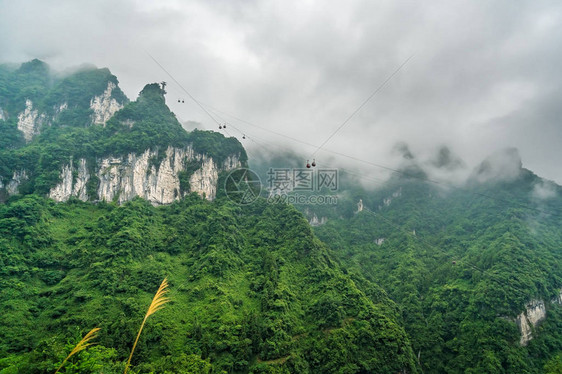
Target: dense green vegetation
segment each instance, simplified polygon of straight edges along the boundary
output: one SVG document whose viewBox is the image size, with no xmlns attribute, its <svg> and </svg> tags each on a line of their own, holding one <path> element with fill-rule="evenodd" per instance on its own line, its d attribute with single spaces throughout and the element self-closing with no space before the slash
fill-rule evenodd
<svg viewBox="0 0 562 374">
<path fill-rule="evenodd" d="M 4 120 L 0 119 L 0 146 L 0 150 L 10 148 L 20 147 L 25 144 L 23 136 L 17 128 L 17 114 L 25 109 L 25 103 L 26 99 L 35 99 L 44 95 L 50 83 L 49 73 L 49 69 L 47 65 L 38 60 L 34 60 L 24 64 L 18 69 L 8 65 L 0 65 L 0 107 Z M 0 161 L 0 168 L 3 164 Z"/>
<path fill-rule="evenodd" d="M 59 80 L 50 74 L 47 65 L 35 59 L 14 71 L 0 67 L 1 85 L 6 84 L 0 96 L 0 106 L 8 113 L 19 113 L 25 108 L 25 98 L 34 99 L 36 109 L 50 119 L 49 125 L 43 125 L 40 133 L 26 146 L 21 133 L 17 128 L 17 119 L 14 115 L 6 121 L 0 120 L 0 130 L 4 136 L 0 142 L 0 179 L 9 180 L 14 172 L 25 170 L 29 179 L 20 187 L 20 194 L 35 193 L 45 195 L 59 180 L 61 168 L 73 159 L 85 158 L 93 169 L 96 159 L 107 156 L 118 156 L 130 153 L 144 153 L 147 149 L 158 150 L 161 157 L 169 146 L 183 147 L 191 144 L 196 152 L 210 156 L 220 164 L 230 155 L 239 153 L 242 164 L 246 163 L 247 157 L 242 145 L 234 138 L 226 138 L 220 133 L 196 130 L 188 133 L 165 104 L 165 91 L 156 83 L 146 85 L 135 102 L 129 102 L 117 86 L 112 90 L 112 97 L 120 102 L 126 103 L 123 109 L 117 112 L 104 126 L 91 124 L 90 99 L 104 92 L 109 81 L 118 85 L 117 79 L 106 69 L 84 69 Z M 90 181 L 90 199 L 96 200 L 95 178 Z M 69 107 L 58 114 L 57 109 L 63 102 Z M 30 89 L 39 85 L 32 96 Z"/>
<path fill-rule="evenodd" d="M 44 197 L 58 181 L 62 165 L 84 157 L 93 168 L 98 158 L 159 150 L 148 162 L 158 167 L 168 146 L 188 146 L 221 164 L 237 153 L 244 166 L 248 157 L 238 140 L 208 131 L 186 132 L 165 104 L 165 92 L 159 84 L 146 85 L 136 101 L 128 102 L 109 70 L 85 67 L 62 78 L 37 59 L 17 67 L 0 65 L 0 107 L 7 120 L 0 120 L 0 177 L 4 182 L 23 169 L 28 177 L 19 187 L 19 195 L 8 197 L 5 189 L 0 189 L 0 350 L 0 374 L 53 373 L 81 338 L 95 327 L 101 327 L 95 345 L 71 357 L 60 373 L 122 373 L 144 314 L 159 284 L 168 277 L 170 303 L 147 321 L 131 363 L 135 373 L 562 373 L 562 306 L 552 302 L 562 288 L 562 188 L 549 184 L 548 193 L 536 194 L 536 189 L 546 188 L 543 180 L 524 168 L 515 180 L 475 182 L 459 189 L 424 182 L 425 172 L 412 161 L 408 169 L 372 192 L 360 187 L 347 172 L 340 170 L 339 191 L 321 190 L 321 194 L 338 195 L 338 205 L 291 205 L 271 203 L 262 198 L 249 205 L 239 205 L 228 199 L 222 186 L 230 186 L 223 171 L 219 175 L 217 199 L 211 203 L 193 194 L 168 206 L 154 207 L 140 198 L 119 206 L 111 202 L 87 203 L 72 199 L 59 205 Z M 533 339 L 522 347 L 516 318 L 533 298 L 545 301 L 547 318 L 532 329 Z M 111 96 L 125 106 L 103 125 L 92 125 L 90 100 L 105 91 L 109 81 L 116 85 Z M 40 134 L 27 144 L 17 126 L 17 114 L 24 110 L 27 98 L 44 118 Z M 280 155 L 255 167 L 266 186 L 270 167 L 299 167 L 296 155 Z M 189 178 L 201 165 L 201 160 L 194 160 L 178 175 L 182 192 L 189 191 Z M 99 181 L 91 169 L 87 193 L 95 201 Z M 305 218 L 326 217 L 328 223 L 311 228 Z M 357 213 L 359 198 L 366 208 Z"/>
<path fill-rule="evenodd" d="M 378 287 L 372 286 L 369 299 L 330 257 L 323 245 L 313 235 L 303 216 L 290 206 L 268 204 L 263 200 L 242 208 L 225 199 L 210 203 L 194 195 L 169 206 L 155 208 L 140 198 L 122 206 L 104 203 L 96 205 L 74 201 L 58 205 L 33 194 L 0 206 L 0 300 L 3 317 L 0 324 L 0 373 L 52 373 L 84 333 L 97 326 L 101 328 L 97 346 L 73 357 L 61 373 L 120 372 L 150 299 L 163 278 L 167 276 L 170 282 L 170 303 L 147 323 L 133 360 L 136 372 L 178 373 L 203 372 L 300 372 L 304 373 L 359 372 L 416 372 L 414 355 L 396 314 L 396 307 Z"/>
<path fill-rule="evenodd" d="M 546 201 L 533 201 L 532 190 L 541 180 L 524 169 L 520 178 L 515 181 L 477 185 L 471 188 L 446 190 L 417 180 L 397 179 L 377 191 L 354 196 L 357 200 L 361 196 L 366 207 L 365 211 L 349 216 L 338 206 L 339 214 L 332 210 L 329 223 L 314 230 L 330 246 L 344 268 L 367 278 L 370 283 L 380 285 L 399 306 L 412 346 L 424 372 L 510 373 L 541 372 L 546 362 L 562 350 L 562 307 L 548 303 L 559 292 L 562 285 L 562 233 L 559 228 L 562 222 L 562 205 L 559 198 Z M 547 318 L 534 333 L 535 337 L 526 348 L 519 345 L 520 333 L 514 318 L 524 310 L 525 304 L 532 299 L 544 299 L 547 303 Z M 390 196 L 393 200 L 387 207 L 382 201 Z M 324 208 L 320 213 L 329 215 L 330 211 Z"/>
<path fill-rule="evenodd" d="M 35 60 L 22 64 L 17 70 L 4 65 L 0 65 L 0 106 L 6 120 L 0 120 L 0 129 L 3 135 L 0 139 L 0 149 L 17 148 L 26 144 L 17 128 L 18 115 L 25 109 L 27 100 L 32 101 L 33 109 L 38 111 L 38 116 L 44 115 L 40 121 L 42 128 L 65 126 L 85 127 L 91 124 L 91 116 L 90 101 L 95 96 L 101 95 L 107 87 L 109 81 L 116 85 L 112 92 L 112 97 L 120 103 L 126 103 L 128 100 L 118 86 L 117 78 L 111 74 L 108 69 L 85 68 L 67 76 L 59 77 L 56 73 L 52 73 L 46 64 L 38 60 Z M 61 105 L 66 105 L 66 109 L 61 112 Z"/>
</svg>

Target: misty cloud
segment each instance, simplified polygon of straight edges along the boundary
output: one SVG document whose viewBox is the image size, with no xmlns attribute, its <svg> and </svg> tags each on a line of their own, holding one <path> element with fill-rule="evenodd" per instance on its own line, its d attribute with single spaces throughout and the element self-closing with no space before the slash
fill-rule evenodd
<svg viewBox="0 0 562 374">
<path fill-rule="evenodd" d="M 412 54 L 409 63 L 315 155 L 318 161 L 342 167 L 362 168 L 363 175 L 374 176 L 381 171 L 337 154 L 341 154 L 396 168 L 399 164 L 391 149 L 399 141 L 408 143 L 412 154 L 423 158 L 445 143 L 471 169 L 487 155 L 502 148 L 518 147 L 524 166 L 549 179 L 562 183 L 561 110 L 562 2 L 500 1 L 373 2 L 365 0 L 337 1 L 205 1 L 201 0 L 154 2 L 139 0 L 86 2 L 29 0 L 0 3 L 0 62 L 20 62 L 39 57 L 58 70 L 87 63 L 110 68 L 128 97 L 134 99 L 146 83 L 168 81 L 168 103 L 181 121 L 199 122 L 198 128 L 219 129 L 210 117 L 189 99 L 183 88 L 203 103 L 247 121 L 243 122 L 225 114 L 220 116 L 233 125 L 231 134 L 240 138 L 243 132 L 252 140 L 243 144 L 256 155 L 262 148 L 292 150 L 308 158 L 379 85 Z M 180 82 L 181 88 L 154 63 L 146 52 L 151 54 Z M 185 104 L 177 104 L 177 98 L 187 99 Z"/>
<path fill-rule="evenodd" d="M 556 197 L 557 195 L 556 185 L 554 183 L 546 181 L 542 181 L 535 184 L 532 192 L 532 196 L 536 199 L 541 200 L 546 200 L 551 199 Z"/>
<path fill-rule="evenodd" d="M 462 159 L 452 153 L 452 151 L 446 146 L 441 146 L 432 160 L 430 161 L 432 165 L 439 169 L 454 170 L 461 168 L 465 168 L 465 164 Z"/>
<path fill-rule="evenodd" d="M 397 143 L 396 143 L 393 149 L 393 152 L 400 157 L 405 160 L 414 160 L 414 156 L 410 150 L 408 145 L 404 142 L 399 142 Z"/>
<path fill-rule="evenodd" d="M 494 153 L 485 159 L 474 171 L 472 175 L 473 179 L 481 183 L 488 182 L 511 181 L 516 179 L 521 175 L 522 167 L 522 163 L 519 151 L 515 148 L 509 148 Z"/>
</svg>

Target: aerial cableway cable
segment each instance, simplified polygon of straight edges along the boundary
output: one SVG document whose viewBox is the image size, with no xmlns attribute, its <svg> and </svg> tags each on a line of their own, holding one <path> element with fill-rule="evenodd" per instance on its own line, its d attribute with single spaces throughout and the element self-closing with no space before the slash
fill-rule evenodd
<svg viewBox="0 0 562 374">
<path fill-rule="evenodd" d="M 367 164 L 375 167 L 380 168 L 424 181 L 468 192 L 475 195 L 511 204 L 515 204 L 523 208 L 529 209 L 548 214 L 555 214 L 538 208 L 530 207 L 521 203 L 510 201 L 485 194 L 471 191 L 449 184 L 414 175 L 411 175 L 406 172 L 351 156 L 336 151 L 330 150 L 324 148 L 325 144 L 339 132 L 360 109 L 379 92 L 390 79 L 413 57 L 411 56 L 376 89 L 340 126 L 319 146 L 314 145 L 278 132 L 256 125 L 244 120 L 221 111 L 219 111 L 239 121 L 276 135 L 281 136 L 304 145 L 316 148 L 312 155 L 314 155 L 320 150 Z M 430 249 L 436 249 L 448 258 L 457 258 L 451 261 L 452 264 L 464 264 L 473 269 L 496 280 L 500 284 L 507 284 L 502 279 L 486 270 L 480 268 L 474 264 L 465 260 L 458 259 L 456 256 L 448 254 L 443 250 L 438 247 L 432 245 L 424 239 L 412 234 L 385 217 L 380 213 L 371 212 L 367 207 L 366 211 L 382 219 L 399 230 L 405 232 L 424 244 Z M 212 114 L 181 85 L 154 57 L 147 52 L 154 62 L 191 98 L 216 124 L 221 125 Z M 528 292 L 526 292 L 512 285 L 510 287 L 518 292 L 525 297 L 529 297 Z M 249 136 L 250 140 L 267 151 L 270 149 L 258 143 L 255 136 Z M 241 133 L 244 137 L 247 132 L 243 132 L 236 127 L 230 124 L 235 130 Z M 363 175 L 355 174 L 360 178 L 370 180 Z M 216 112 L 220 110 L 215 109 L 215 115 L 219 117 Z M 230 137 L 230 132 L 225 131 Z"/>
<path fill-rule="evenodd" d="M 195 98 L 165 69 L 163 65 L 162 65 L 147 51 L 145 51 L 148 55 L 165 73 L 183 90 L 200 108 L 218 125 L 220 125 L 220 124 Z"/>
<path fill-rule="evenodd" d="M 464 188 L 456 186 L 452 184 L 430 179 L 430 178 L 413 174 L 387 166 L 364 160 L 357 157 L 344 154 L 340 152 L 323 148 L 325 144 L 344 126 L 348 123 L 350 119 L 380 91 L 406 64 L 413 56 L 413 55 L 407 59 L 360 105 L 323 143 L 318 146 L 290 136 L 256 125 L 237 117 L 214 108 L 214 112 L 220 112 L 243 123 L 253 126 L 262 130 L 288 139 L 316 149 L 312 154 L 313 156 L 320 150 L 340 156 L 375 167 L 390 171 L 396 173 L 412 178 L 461 191 L 498 201 L 511 205 L 516 205 L 521 208 L 531 210 L 550 215 L 562 216 L 562 212 L 555 210 L 545 210 L 540 208 L 532 207 L 522 203 L 507 200 L 500 197 L 491 196 L 484 193 L 473 191 L 469 191 Z M 222 128 L 222 124 L 211 114 L 207 108 L 212 108 L 211 106 L 204 104 L 196 99 L 153 57 L 150 53 L 146 52 L 149 56 L 197 105 L 218 125 Z M 243 135 L 249 132 L 243 133 L 239 130 Z"/>
<path fill-rule="evenodd" d="M 414 238 L 414 240 L 422 243 L 428 250 L 436 250 L 446 257 L 452 265 L 464 265 L 485 275 L 492 279 L 496 282 L 505 286 L 507 286 L 518 292 L 520 296 L 527 298 L 530 296 L 529 293 L 519 288 L 512 285 L 508 285 L 505 281 L 489 271 L 482 269 L 473 263 L 461 258 L 456 255 L 447 253 L 438 246 L 434 246 L 426 240 L 412 233 L 405 228 L 400 226 L 384 216 L 381 212 L 372 212 L 367 206 L 364 210 L 376 217 L 380 218 L 398 230 L 401 231 Z M 252 139 L 254 143 L 263 149 L 268 152 L 272 149 L 268 147 L 275 146 L 286 150 L 286 148 L 276 144 L 264 142 L 269 145 L 260 144 L 257 140 Z M 345 169 L 345 172 L 363 179 L 380 184 L 384 184 L 382 181 L 370 178 L 360 174 L 355 174 Z M 326 167 L 331 167 L 330 165 L 324 165 Z M 238 128 L 237 131 L 241 132 Z M 256 138 L 254 135 L 252 138 Z"/>
<path fill-rule="evenodd" d="M 370 96 L 349 115 L 323 142 L 317 148 L 312 154 L 312 157 L 329 142 L 344 126 L 348 124 L 351 119 L 367 104 L 376 94 L 380 92 L 391 79 L 410 61 L 413 56 L 411 55 L 391 74 L 372 92 Z"/>
<path fill-rule="evenodd" d="M 461 258 L 456 255 L 447 253 L 438 246 L 433 245 L 423 238 L 415 234 L 403 227 L 395 223 L 380 212 L 372 212 L 367 206 L 363 210 L 376 217 L 382 219 L 397 230 L 402 232 L 409 236 L 413 237 L 415 241 L 422 243 L 427 249 L 440 252 L 452 265 L 464 265 L 485 275 L 486 275 L 495 281 L 505 286 L 509 286 L 506 282 L 492 273 L 479 267 L 473 263 Z M 269 152 L 271 148 L 267 147 L 276 146 L 282 148 L 284 147 L 266 142 L 262 144 L 254 139 L 252 139 L 254 143 L 266 151 Z M 522 296 L 529 297 L 529 293 L 519 288 L 509 284 L 510 288 L 518 292 Z M 376 183 L 383 184 L 380 180 L 376 180 L 371 178 L 367 178 L 363 175 L 355 174 L 357 177 L 371 181 Z M 330 168 L 332 166 L 326 165 L 324 166 Z"/>
<path fill-rule="evenodd" d="M 371 166 L 402 175 L 406 177 L 448 188 L 497 201 L 510 205 L 516 205 L 521 208 L 531 210 L 549 215 L 562 216 L 562 212 L 555 210 L 548 210 L 530 206 L 520 202 L 507 200 L 503 198 L 494 196 L 480 192 L 467 190 L 466 188 L 460 187 L 450 183 L 444 182 L 415 174 L 370 161 L 365 160 L 357 157 L 333 150 L 324 148 L 294 137 L 263 127 L 242 119 L 236 116 L 214 108 L 207 104 L 202 103 L 205 107 L 213 109 L 214 112 L 219 112 L 233 119 L 245 124 L 284 138 L 299 144 L 315 148 L 320 149 L 324 152 L 339 156 Z"/>
</svg>

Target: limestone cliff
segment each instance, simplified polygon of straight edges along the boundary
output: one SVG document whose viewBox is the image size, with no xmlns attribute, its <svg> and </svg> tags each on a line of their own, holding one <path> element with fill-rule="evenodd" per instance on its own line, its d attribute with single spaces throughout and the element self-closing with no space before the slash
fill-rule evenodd
<svg viewBox="0 0 562 374">
<path fill-rule="evenodd" d="M 562 288 L 557 295 L 551 301 L 552 304 L 555 304 L 562 305 Z"/>
<path fill-rule="evenodd" d="M 22 64 L 18 70 L 5 72 L 5 79 L 14 83 L 0 93 L 0 120 L 15 119 L 8 124 L 17 128 L 28 143 L 47 126 L 66 127 L 83 127 L 95 124 L 105 126 L 106 122 L 129 101 L 119 87 L 117 78 L 106 68 L 88 67 L 69 74 L 52 72 L 48 65 L 35 59 L 29 63 Z"/>
<path fill-rule="evenodd" d="M 104 126 L 107 121 L 119 110 L 123 108 L 123 105 L 119 103 L 116 99 L 112 97 L 112 91 L 117 87 L 114 83 L 110 81 L 107 86 L 106 90 L 101 95 L 93 97 L 90 102 L 90 109 L 93 109 L 92 122 L 95 124 L 101 124 Z"/>
<path fill-rule="evenodd" d="M 364 208 L 364 205 L 362 199 L 359 199 L 359 202 L 357 204 L 357 209 L 356 213 L 362 212 Z"/>
<path fill-rule="evenodd" d="M 8 196 L 18 194 L 19 192 L 19 187 L 23 181 L 27 180 L 28 178 L 26 170 L 21 170 L 13 173 L 12 178 L 8 180 L 4 180 L 0 176 L 0 190 L 5 189 Z"/>
<path fill-rule="evenodd" d="M 309 224 L 312 226 L 319 226 L 324 225 L 327 221 L 327 217 L 325 217 L 317 218 L 319 217 L 315 214 L 314 213 L 312 217 L 309 221 Z"/>
<path fill-rule="evenodd" d="M 51 189 L 49 196 L 56 201 L 67 201 L 71 196 L 75 196 L 84 201 L 88 200 L 88 196 L 86 190 L 86 185 L 90 178 L 90 175 L 87 168 L 85 159 L 80 159 L 78 163 L 78 167 L 75 167 L 71 159 L 70 165 L 63 166 L 60 177 L 61 181 L 58 185 Z"/>
<path fill-rule="evenodd" d="M 88 165 L 86 160 L 80 159 L 76 165 L 72 162 L 62 168 L 60 175 L 60 183 L 50 190 L 49 197 L 57 201 L 65 201 L 73 196 L 85 201 L 91 199 L 125 202 L 138 196 L 150 201 L 153 205 L 168 204 L 190 192 L 196 192 L 209 200 L 213 200 L 216 196 L 219 172 L 233 169 L 241 166 L 238 155 L 232 155 L 219 165 L 211 158 L 205 155 L 196 153 L 191 146 L 181 148 L 168 147 L 162 156 L 158 150 L 147 150 L 141 154 L 132 153 L 121 157 L 107 157 L 96 161 L 95 165 Z M 194 161 L 200 165 L 189 177 L 189 189 L 184 191 L 180 185 L 180 173 L 187 171 Z M 97 197 L 88 196 L 88 182 L 96 182 Z M 98 182 L 91 180 L 94 175 Z"/>
<path fill-rule="evenodd" d="M 44 63 L 35 60 L 30 68 L 40 69 L 40 81 L 27 80 L 17 84 L 8 97 L 0 97 L 0 115 L 2 119 L 10 118 L 7 150 L 0 168 L 0 202 L 12 195 L 34 193 L 48 196 L 57 201 L 65 201 L 72 197 L 85 201 L 102 200 L 124 202 L 139 196 L 155 204 L 168 204 L 194 191 L 210 200 L 216 197 L 219 172 L 241 167 L 248 159 L 241 144 L 234 138 L 225 138 L 222 134 L 195 130 L 189 133 L 184 129 L 166 103 L 164 84 L 152 83 L 145 86 L 135 101 L 131 102 L 119 88 L 117 79 L 108 69 L 85 68 L 66 76 L 51 73 Z M 16 80 L 20 77 L 16 71 L 12 78 Z M 48 136 L 36 136 L 48 130 Z M 22 144 L 22 137 L 29 144 Z M 30 66 L 24 64 L 25 72 Z M 110 126 L 105 126 L 111 118 Z"/>
<path fill-rule="evenodd" d="M 17 127 L 23 134 L 27 143 L 33 138 L 33 136 L 39 133 L 40 126 L 43 121 L 45 117 L 44 115 L 39 115 L 38 111 L 33 108 L 33 104 L 31 100 L 27 99 L 26 102 L 26 106 L 25 110 L 18 115 L 18 122 Z"/>
<path fill-rule="evenodd" d="M 387 197 L 383 199 L 383 206 L 387 207 L 390 206 L 391 203 L 393 199 L 397 198 L 402 196 L 402 188 L 399 188 L 399 189 L 392 193 L 392 195 Z M 378 209 L 380 210 L 383 208 L 379 204 Z"/>
<path fill-rule="evenodd" d="M 23 133 L 24 139 L 28 142 L 32 140 L 35 135 L 39 134 L 43 125 L 49 125 L 57 120 L 58 116 L 69 107 L 67 102 L 62 102 L 55 105 L 49 115 L 45 113 L 41 113 L 35 108 L 34 104 L 30 99 L 26 99 L 24 110 L 18 114 L 17 128 Z M 105 123 L 118 111 L 123 108 L 123 104 L 118 102 L 111 94 L 117 87 L 113 82 L 109 81 L 106 89 L 101 95 L 92 97 L 90 101 L 90 109 L 92 110 L 91 123 L 105 126 Z M 0 107 L 0 119 L 6 119 L 6 114 Z"/>
<path fill-rule="evenodd" d="M 543 300 L 531 300 L 526 306 L 526 310 L 517 316 L 516 322 L 519 327 L 521 333 L 520 344 L 525 347 L 532 338 L 533 339 L 531 326 L 534 328 L 542 321 L 546 318 L 546 313 L 545 304 Z"/>
</svg>

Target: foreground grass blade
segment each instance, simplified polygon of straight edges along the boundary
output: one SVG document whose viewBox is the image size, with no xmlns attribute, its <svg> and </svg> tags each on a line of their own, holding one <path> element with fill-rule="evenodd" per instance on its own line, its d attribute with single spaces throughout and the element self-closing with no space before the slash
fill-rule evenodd
<svg viewBox="0 0 562 374">
<path fill-rule="evenodd" d="M 168 302 L 169 298 L 165 297 L 165 295 L 168 291 L 168 283 L 166 277 L 162 282 L 152 301 L 144 318 L 141 325 L 136 338 L 129 357 L 127 363 L 124 373 L 127 374 L 133 354 L 137 344 L 145 323 L 148 317 L 163 308 L 164 304 Z"/>
<path fill-rule="evenodd" d="M 94 328 L 89 332 L 84 336 L 84 337 L 73 349 L 70 353 L 64 360 L 56 371 L 55 374 L 57 374 L 67 361 L 67 360 L 75 354 L 85 349 L 93 343 L 89 342 L 97 337 L 97 332 L 101 329 L 99 328 Z"/>
</svg>

